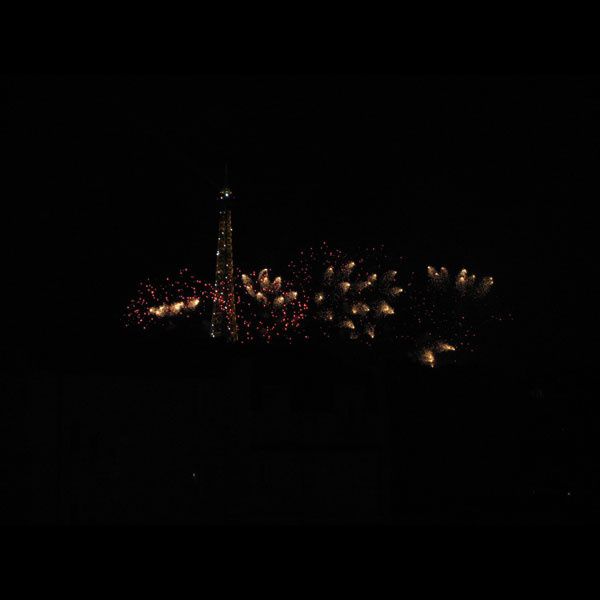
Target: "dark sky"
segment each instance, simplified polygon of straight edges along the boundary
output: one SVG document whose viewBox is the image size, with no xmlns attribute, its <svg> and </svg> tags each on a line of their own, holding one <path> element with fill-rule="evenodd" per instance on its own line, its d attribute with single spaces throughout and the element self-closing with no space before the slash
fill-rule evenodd
<svg viewBox="0 0 600 600">
<path fill-rule="evenodd" d="M 18 242 L 8 244 L 4 253 L 17 275 L 7 295 L 32 297 L 31 328 L 40 344 L 69 344 L 68 340 L 115 340 L 120 332 L 119 316 L 137 281 L 145 276 L 167 274 L 187 264 L 209 279 L 212 275 L 216 234 L 215 197 L 227 162 L 239 205 L 234 215 L 236 260 L 247 267 L 282 267 L 299 247 L 324 239 L 349 247 L 372 242 L 385 243 L 389 250 L 423 264 L 448 265 L 493 274 L 525 330 L 518 344 L 555 356 L 573 327 L 565 319 L 589 291 L 590 282 L 575 276 L 572 265 L 584 263 L 594 220 L 581 218 L 586 206 L 596 201 L 595 175 L 599 145 L 598 80 L 581 77 L 402 77 L 394 75 L 264 76 L 202 76 L 186 77 L 33 76 L 4 78 L 1 86 L 4 108 L 0 127 L 7 153 L 6 233 L 17 234 Z"/>
</svg>

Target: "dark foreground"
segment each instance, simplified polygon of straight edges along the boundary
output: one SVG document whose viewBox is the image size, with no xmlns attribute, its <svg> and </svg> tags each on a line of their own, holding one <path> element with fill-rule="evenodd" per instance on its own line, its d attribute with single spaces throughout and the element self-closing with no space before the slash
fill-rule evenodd
<svg viewBox="0 0 600 600">
<path fill-rule="evenodd" d="M 216 350 L 214 355 L 196 361 L 192 346 L 168 357 L 154 356 L 151 348 L 115 369 L 31 369 L 21 375 L 3 374 L 3 396 L 26 407 L 24 452 L 16 448 L 10 459 L 20 492 L 12 495 L 16 508 L 3 514 L 4 522 L 44 524 L 258 524 L 580 523 L 598 520 L 596 477 L 586 444 L 589 417 L 582 391 L 549 375 L 543 378 L 497 369 L 456 366 L 427 369 L 390 354 L 309 349 Z"/>
</svg>

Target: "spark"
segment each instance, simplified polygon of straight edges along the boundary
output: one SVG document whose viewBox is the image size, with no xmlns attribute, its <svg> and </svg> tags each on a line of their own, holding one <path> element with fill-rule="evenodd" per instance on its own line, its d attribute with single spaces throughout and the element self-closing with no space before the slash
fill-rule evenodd
<svg viewBox="0 0 600 600">
<path fill-rule="evenodd" d="M 378 309 L 379 314 L 384 315 L 393 315 L 395 311 L 394 310 L 387 302 L 383 301 L 382 300 L 379 304 Z"/>
<path fill-rule="evenodd" d="M 436 361 L 435 356 L 432 350 L 430 349 L 424 349 L 421 353 L 421 361 L 432 368 L 435 367 Z"/>
</svg>

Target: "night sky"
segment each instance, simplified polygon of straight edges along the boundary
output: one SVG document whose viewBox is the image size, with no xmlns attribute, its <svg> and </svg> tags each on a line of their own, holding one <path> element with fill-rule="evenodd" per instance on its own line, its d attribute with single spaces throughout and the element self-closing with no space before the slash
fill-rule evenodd
<svg viewBox="0 0 600 600">
<path fill-rule="evenodd" d="M 1 88 L 5 106 L 1 124 L 7 155 L 8 192 L 4 197 L 6 230 L 18 238 L 3 251 L 9 267 L 8 299 L 27 297 L 29 317 L 11 324 L 28 331 L 26 352 L 67 357 L 85 347 L 110 347 L 124 336 L 120 317 L 140 278 L 169 274 L 186 265 L 208 280 L 213 276 L 216 239 L 215 200 L 228 164 L 230 185 L 239 199 L 234 215 L 234 250 L 237 263 L 252 268 L 282 268 L 300 247 L 323 240 L 350 249 L 375 242 L 417 264 L 447 265 L 493 275 L 507 311 L 513 314 L 511 359 L 535 366 L 565 363 L 576 332 L 569 315 L 579 311 L 591 289 L 591 280 L 575 273 L 587 261 L 583 244 L 590 240 L 594 219 L 581 219 L 582 211 L 596 200 L 594 170 L 597 166 L 599 141 L 598 81 L 582 77 L 402 77 L 394 75 L 262 76 L 227 75 L 183 77 L 36 76 L 3 78 Z"/>
</svg>

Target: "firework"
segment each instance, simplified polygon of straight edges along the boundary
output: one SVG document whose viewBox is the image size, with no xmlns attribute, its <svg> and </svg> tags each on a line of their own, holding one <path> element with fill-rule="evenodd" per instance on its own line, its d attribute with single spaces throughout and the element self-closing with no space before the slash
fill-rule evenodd
<svg viewBox="0 0 600 600">
<path fill-rule="evenodd" d="M 459 349 L 463 352 L 474 352 L 475 342 L 481 330 L 494 316 L 485 300 L 494 283 L 493 278 L 488 276 L 481 278 L 462 267 L 453 277 L 446 267 L 436 268 L 428 266 L 426 270 L 427 279 L 425 281 L 417 275 L 407 287 L 407 302 L 403 305 L 405 310 L 400 317 L 402 323 L 399 328 L 398 337 L 418 348 L 417 355 L 420 362 L 432 367 L 436 365 L 436 358 L 440 353 L 453 352 Z"/>
<path fill-rule="evenodd" d="M 139 284 L 136 297 L 131 300 L 126 309 L 125 319 L 128 326 L 135 326 L 145 330 L 158 325 L 172 324 L 177 320 L 204 313 L 205 309 L 209 308 L 212 301 L 212 291 L 208 285 L 191 274 L 188 269 L 181 269 L 174 277 L 170 276 L 158 281 L 147 280 Z"/>
<path fill-rule="evenodd" d="M 454 289 L 462 296 L 467 296 L 477 298 L 481 298 L 487 295 L 495 282 L 492 277 L 486 276 L 480 279 L 474 274 L 470 274 L 466 268 L 462 268 L 458 273 L 454 279 Z M 438 272 L 433 266 L 427 266 L 427 273 L 430 283 L 435 289 L 442 290 L 448 290 L 451 279 L 450 279 L 448 270 L 443 266 Z"/>
<path fill-rule="evenodd" d="M 269 272 L 266 268 L 257 273 L 243 274 L 238 278 L 242 288 L 239 292 L 239 301 L 240 332 L 242 341 L 247 342 L 261 340 L 269 343 L 279 339 L 291 340 L 301 335 L 301 326 L 306 315 L 307 305 L 305 301 L 300 299 L 297 291 L 289 288 L 284 282 L 281 276 L 270 279 Z"/>
<path fill-rule="evenodd" d="M 456 351 L 456 347 L 446 342 L 439 342 L 434 345 L 422 348 L 419 353 L 419 359 L 421 363 L 432 368 L 436 367 L 436 356 L 441 353 Z"/>
<path fill-rule="evenodd" d="M 381 267 L 386 263 L 381 252 L 373 249 L 350 256 L 323 243 L 319 248 L 301 251 L 298 258 L 289 264 L 291 277 L 271 276 L 268 269 L 247 273 L 238 273 L 235 278 L 235 299 L 240 325 L 240 342 L 298 341 L 319 335 L 370 342 L 386 331 L 386 338 L 400 345 L 405 344 L 409 353 L 425 365 L 435 368 L 440 354 L 472 352 L 475 347 L 474 343 L 483 326 L 496 318 L 487 305 L 487 297 L 495 283 L 491 276 L 480 277 L 463 268 L 452 275 L 446 267 L 427 267 L 409 279 L 395 270 Z M 171 325 L 195 315 L 205 315 L 219 299 L 214 287 L 201 281 L 186 269 L 181 269 L 176 275 L 157 282 L 146 281 L 139 284 L 137 296 L 129 303 L 126 313 L 127 323 L 145 329 L 159 325 Z M 401 287 L 399 280 L 408 282 Z"/>
<path fill-rule="evenodd" d="M 336 333 L 354 340 L 361 339 L 367 341 L 374 339 L 377 327 L 384 319 L 396 314 L 393 305 L 404 290 L 396 283 L 397 271 L 380 269 L 380 255 L 373 250 L 363 253 L 357 253 L 357 257 L 348 257 L 338 249 L 330 249 L 325 242 L 315 249 L 310 248 L 301 252 L 298 258 L 290 263 L 290 267 L 301 287 L 303 293 L 309 300 L 310 316 L 317 332 L 328 337 Z"/>
</svg>

